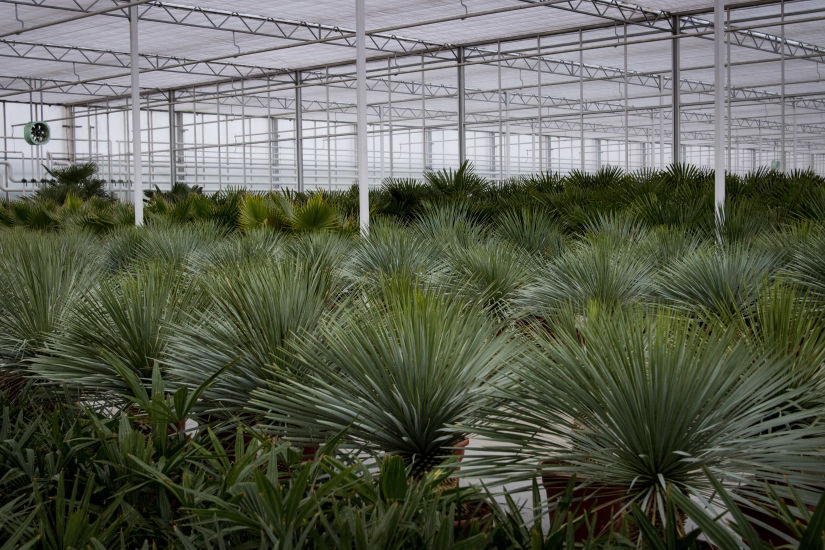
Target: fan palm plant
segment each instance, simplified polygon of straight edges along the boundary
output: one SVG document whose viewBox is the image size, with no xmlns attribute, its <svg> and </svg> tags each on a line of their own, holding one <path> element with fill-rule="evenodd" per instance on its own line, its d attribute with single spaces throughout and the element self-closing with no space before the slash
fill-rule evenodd
<svg viewBox="0 0 825 550">
<path fill-rule="evenodd" d="M 653 268 L 649 260 L 631 247 L 615 247 L 613 243 L 603 240 L 598 240 L 592 243 L 582 242 L 560 256 L 551 260 L 539 269 L 531 281 L 520 291 L 517 302 L 528 311 L 540 317 L 552 317 L 571 306 L 575 312 L 583 312 L 593 308 L 608 309 L 648 299 L 651 289 Z"/>
<path fill-rule="evenodd" d="M 5 364 L 4 369 L 35 353 L 51 335 L 61 330 L 67 313 L 86 288 L 94 283 L 99 271 L 100 261 L 96 253 L 97 243 L 95 239 L 83 233 L 68 233 L 64 235 L 44 235 L 14 230 L 2 233 L 0 240 L 0 364 Z"/>
<path fill-rule="evenodd" d="M 126 368 L 148 384 L 155 363 L 164 358 L 173 324 L 187 318 L 196 310 L 206 305 L 200 285 L 189 276 L 164 264 L 151 264 L 104 281 L 79 302 L 67 321 L 64 330 L 56 334 L 48 341 L 42 354 L 33 360 L 32 368 L 44 378 L 91 392 L 113 391 L 122 394 L 129 394 L 130 390 L 117 368 Z"/>
<path fill-rule="evenodd" d="M 788 279 L 808 290 L 812 295 L 821 301 L 825 301 L 825 229 L 820 227 L 813 231 L 799 242 L 793 249 L 787 265 L 783 270 Z"/>
<path fill-rule="evenodd" d="M 825 385 L 825 311 L 817 301 L 800 289 L 780 280 L 764 286 L 757 293 L 752 315 L 739 315 L 737 326 L 750 347 L 774 355 L 786 362 L 786 368 L 797 375 L 794 385 L 809 388 L 809 397 L 822 404 Z"/>
<path fill-rule="evenodd" d="M 405 277 L 427 277 L 439 269 L 439 260 L 436 248 L 422 236 L 406 228 L 391 222 L 379 221 L 371 226 L 369 237 L 360 240 L 354 248 L 346 270 L 348 277 L 356 283 L 370 285 L 380 278 L 400 276 Z"/>
<path fill-rule="evenodd" d="M 766 278 L 773 277 L 778 259 L 771 254 L 743 245 L 711 246 L 699 248 L 664 268 L 658 277 L 657 294 L 673 307 L 682 311 L 699 313 L 708 319 L 728 323 L 750 310 L 754 294 Z"/>
<path fill-rule="evenodd" d="M 517 209 L 509 209 L 498 216 L 494 231 L 496 236 L 510 244 L 518 247 L 531 254 L 553 256 L 561 252 L 564 245 L 564 236 L 561 228 L 554 218 L 542 210 L 534 207 L 524 207 Z"/>
<path fill-rule="evenodd" d="M 242 413 L 253 390 L 266 384 L 284 370 L 297 371 L 292 356 L 286 353 L 287 343 L 293 340 L 300 342 L 309 334 L 313 333 L 330 304 L 327 277 L 317 265 L 304 265 L 297 261 L 285 260 L 279 263 L 231 268 L 212 274 L 207 280 L 212 306 L 196 321 L 190 317 L 175 328 L 166 363 L 172 376 L 191 388 L 197 387 L 212 376 L 226 368 L 203 395 L 199 407 L 211 415 L 237 416 Z"/>
<path fill-rule="evenodd" d="M 359 308 L 319 328 L 317 335 L 308 335 L 293 352 L 304 373 L 298 378 L 275 381 L 253 393 L 252 407 L 268 417 L 273 429 L 294 440 L 319 441 L 343 431 L 349 443 L 369 451 L 400 455 L 418 478 L 437 464 L 464 435 L 450 428 L 460 420 L 469 426 L 479 419 L 477 413 L 488 400 L 489 391 L 503 366 L 512 364 L 520 350 L 512 338 L 478 312 L 460 302 L 451 301 L 433 292 L 417 290 L 406 287 L 369 307 Z"/>
<path fill-rule="evenodd" d="M 513 304 L 518 293 L 530 279 L 532 264 L 531 257 L 518 249 L 509 248 L 503 243 L 493 240 L 470 246 L 471 247 L 451 249 L 445 254 L 447 267 L 441 278 L 451 293 L 466 300 L 478 303 L 486 310 L 498 316 L 505 316 L 512 311 Z"/>
<path fill-rule="evenodd" d="M 479 197 L 488 189 L 489 183 L 486 179 L 476 173 L 472 164 L 465 160 L 457 170 L 449 169 L 443 169 L 436 171 L 427 170 L 424 174 L 425 180 L 437 197 L 456 200 L 465 200 L 472 197 Z"/>
<path fill-rule="evenodd" d="M 812 501 L 825 473 L 821 452 L 825 438 L 820 426 L 823 416 L 822 407 L 799 407 L 799 398 L 811 389 L 795 387 L 794 377 L 780 360 L 731 342 L 731 334 L 717 331 L 711 336 L 684 317 L 633 309 L 606 314 L 583 325 L 579 335 L 535 333 L 536 350 L 523 364 L 515 365 L 508 383 L 498 384 L 502 406 L 486 409 L 487 424 L 473 429 L 499 443 L 475 464 L 488 472 L 509 472 L 511 479 L 532 475 L 541 462 L 543 471 L 573 474 L 582 486 L 611 486 L 624 506 L 635 504 L 650 517 L 663 521 L 667 486 L 673 486 L 685 494 L 709 501 L 715 493 L 702 468 L 706 468 L 744 499 L 764 499 L 764 483 L 771 483 L 787 496 L 789 485 Z"/>
<path fill-rule="evenodd" d="M 486 230 L 470 212 L 466 203 L 457 201 L 444 204 L 432 203 L 425 205 L 414 226 L 415 230 L 426 240 L 443 249 L 451 247 L 461 247 L 482 241 L 486 235 Z"/>
</svg>

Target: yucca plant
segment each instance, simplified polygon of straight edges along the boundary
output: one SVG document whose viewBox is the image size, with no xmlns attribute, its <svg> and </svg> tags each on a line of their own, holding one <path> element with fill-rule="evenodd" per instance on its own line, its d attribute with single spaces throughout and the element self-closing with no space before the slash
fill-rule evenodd
<svg viewBox="0 0 825 550">
<path fill-rule="evenodd" d="M 369 286 L 379 279 L 389 277 L 414 277 L 427 278 L 441 268 L 441 262 L 435 246 L 418 233 L 389 221 L 379 221 L 371 226 L 369 236 L 359 240 L 353 249 L 346 271 L 348 276 L 354 283 Z"/>
<path fill-rule="evenodd" d="M 384 300 L 362 308 L 342 307 L 348 313 L 320 327 L 316 335 L 307 335 L 293 353 L 303 371 L 299 377 L 271 383 L 253 393 L 252 407 L 266 416 L 272 429 L 292 440 L 319 441 L 343 431 L 349 444 L 369 451 L 401 456 L 412 469 L 413 477 L 420 477 L 444 459 L 465 435 L 450 428 L 461 420 L 471 426 L 478 418 L 475 413 L 488 401 L 488 392 L 503 367 L 513 365 L 519 350 L 512 338 L 479 312 L 460 302 L 451 301 L 431 291 L 407 288 L 384 296 Z"/>
<path fill-rule="evenodd" d="M 734 244 L 726 246 L 708 246 L 696 249 L 663 269 L 657 280 L 657 295 L 668 304 L 681 311 L 697 313 L 708 320 L 717 320 L 723 323 L 734 321 L 739 315 L 747 314 L 754 300 L 753 295 L 766 279 L 770 279 L 775 274 L 777 259 L 768 253 L 743 245 Z"/>
<path fill-rule="evenodd" d="M 495 224 L 494 233 L 498 238 L 531 254 L 546 256 L 553 256 L 559 254 L 564 246 L 564 237 L 562 229 L 559 224 L 551 215 L 536 207 L 523 207 L 516 209 L 509 209 L 498 216 Z"/>
<path fill-rule="evenodd" d="M 482 195 L 487 189 L 489 184 L 486 179 L 476 173 L 472 164 L 467 160 L 457 169 L 443 169 L 436 171 L 426 170 L 423 177 L 438 198 L 464 200 Z"/>
<path fill-rule="evenodd" d="M 273 264 L 232 267 L 212 274 L 206 280 L 212 305 L 201 317 L 185 317 L 173 330 L 174 334 L 165 363 L 172 377 L 183 385 L 193 388 L 220 372 L 220 376 L 203 395 L 199 408 L 210 415 L 237 416 L 243 414 L 252 391 L 289 372 L 296 375 L 300 369 L 286 349 L 289 341 L 301 342 L 314 331 L 330 305 L 330 295 L 326 276 L 319 265 L 305 265 L 293 259 Z"/>
<path fill-rule="evenodd" d="M 430 203 L 424 206 L 413 227 L 424 239 L 443 249 L 451 247 L 461 247 L 482 241 L 486 236 L 486 229 L 475 216 L 471 214 L 466 203 L 456 201 L 447 203 Z"/>
<path fill-rule="evenodd" d="M 787 369 L 796 375 L 795 385 L 809 389 L 808 397 L 819 403 L 823 403 L 823 388 L 825 384 L 825 312 L 820 303 L 802 290 L 784 281 L 780 280 L 763 286 L 756 292 L 754 309 L 737 316 L 738 328 L 751 348 L 773 354 L 784 361 Z"/>
<path fill-rule="evenodd" d="M 467 301 L 480 304 L 484 309 L 497 316 L 504 317 L 511 313 L 518 294 L 530 279 L 534 265 L 531 257 L 520 250 L 507 247 L 505 243 L 491 240 L 482 244 L 472 245 L 466 248 L 457 248 L 445 252 L 446 268 L 440 278 L 450 293 Z"/>
<path fill-rule="evenodd" d="M 513 368 L 508 383 L 496 384 L 504 407 L 486 409 L 487 424 L 473 429 L 501 444 L 490 447 L 488 456 L 477 459 L 484 471 L 516 479 L 521 475 L 532 476 L 541 463 L 543 472 L 575 475 L 580 484 L 594 488 L 610 486 L 622 506 L 636 505 L 650 518 L 663 522 L 668 512 L 662 507 L 669 487 L 706 502 L 716 493 L 701 468 L 706 468 L 744 501 L 764 499 L 764 484 L 770 484 L 787 496 L 791 487 L 812 503 L 825 473 L 821 452 L 825 439 L 821 429 L 822 407 L 799 407 L 799 401 L 811 388 L 795 388 L 795 379 L 780 359 L 733 342 L 730 334 L 719 330 L 709 335 L 689 319 L 668 313 L 631 309 L 600 316 L 581 326 L 579 335 L 534 333 L 535 352 Z"/>
<path fill-rule="evenodd" d="M 102 282 L 78 303 L 65 323 L 64 329 L 48 340 L 42 353 L 31 362 L 33 370 L 50 381 L 81 388 L 90 393 L 110 392 L 123 393 L 130 390 L 117 370 L 125 368 L 147 384 L 156 362 L 164 359 L 167 345 L 175 323 L 187 318 L 206 304 L 201 286 L 189 276 L 164 264 L 151 264 Z"/>
<path fill-rule="evenodd" d="M 790 280 L 804 288 L 820 301 L 825 300 L 825 229 L 817 228 L 798 242 L 793 248 L 787 264 L 782 273 Z"/>
<path fill-rule="evenodd" d="M 609 309 L 647 300 L 650 296 L 653 272 L 651 262 L 636 250 L 627 246 L 616 248 L 613 243 L 605 240 L 598 240 L 592 243 L 582 241 L 560 256 L 551 260 L 537 270 L 532 279 L 519 293 L 517 303 L 532 314 L 541 317 L 553 317 L 570 306 L 576 312 L 584 312 L 593 308 Z"/>
<path fill-rule="evenodd" d="M 286 245 L 286 237 L 282 234 L 261 227 L 261 229 L 251 230 L 243 234 L 232 235 L 208 247 L 196 249 L 190 257 L 190 265 L 197 271 L 207 271 L 218 270 L 243 265 L 258 265 L 264 263 L 272 263 L 280 258 Z"/>
<path fill-rule="evenodd" d="M 99 272 L 99 258 L 96 254 L 97 243 L 94 238 L 82 233 L 74 233 L 56 236 L 31 233 L 16 230 L 2 233 L 0 240 L 0 365 L 4 371 L 21 368 L 20 361 L 35 354 L 49 337 L 62 330 L 67 313 L 88 286 L 94 284 Z"/>
</svg>

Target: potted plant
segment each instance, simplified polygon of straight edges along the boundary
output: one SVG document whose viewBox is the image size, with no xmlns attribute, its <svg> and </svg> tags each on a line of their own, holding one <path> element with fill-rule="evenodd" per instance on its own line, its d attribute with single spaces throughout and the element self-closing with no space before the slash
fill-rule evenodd
<svg viewBox="0 0 825 550">
<path fill-rule="evenodd" d="M 456 431 L 453 427 L 460 422 L 470 426 L 476 421 L 503 366 L 515 362 L 520 349 L 509 334 L 503 333 L 481 311 L 428 290 L 414 287 L 392 286 L 381 296 L 373 296 L 362 304 L 350 303 L 340 307 L 341 315 L 321 326 L 315 335 L 307 334 L 292 352 L 303 372 L 297 377 L 274 381 L 253 392 L 252 408 L 264 416 L 276 433 L 298 441 L 321 441 L 343 431 L 348 446 L 376 453 L 401 456 L 413 477 L 420 477 L 443 461 L 465 438 L 466 430 Z"/>
<path fill-rule="evenodd" d="M 564 331 L 550 338 L 544 330 L 534 332 L 535 353 L 511 372 L 509 383 L 499 385 L 499 398 L 508 406 L 488 410 L 479 433 L 502 444 L 470 466 L 509 472 L 509 478 L 532 474 L 540 462 L 545 470 L 575 474 L 584 501 L 597 498 L 610 487 L 615 487 L 625 507 L 633 503 L 655 522 L 664 522 L 663 493 L 669 486 L 694 497 L 712 501 L 714 491 L 703 471 L 703 466 L 743 497 L 758 498 L 764 481 L 802 487 L 809 486 L 825 473 L 825 463 L 821 459 L 825 436 L 814 423 L 822 418 L 822 407 L 799 407 L 810 387 L 794 387 L 794 377 L 776 357 L 756 352 L 737 340 L 731 332 L 706 334 L 691 319 L 660 311 L 631 310 L 602 315 L 581 326 L 581 339 Z M 551 492 L 561 483 L 549 477 Z"/>
</svg>

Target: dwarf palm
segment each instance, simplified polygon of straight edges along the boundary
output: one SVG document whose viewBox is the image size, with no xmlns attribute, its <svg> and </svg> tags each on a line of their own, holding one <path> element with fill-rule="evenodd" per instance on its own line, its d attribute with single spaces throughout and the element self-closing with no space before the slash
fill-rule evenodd
<svg viewBox="0 0 825 550">
<path fill-rule="evenodd" d="M 67 312 L 86 287 L 94 283 L 99 270 L 99 258 L 96 254 L 97 241 L 86 234 L 47 235 L 15 231 L 3 232 L 0 242 L 0 362 L 14 363 L 23 357 L 29 356 L 42 346 L 46 339 L 61 328 Z"/>
<path fill-rule="evenodd" d="M 498 315 L 503 315 L 510 311 L 517 294 L 529 280 L 532 266 L 532 257 L 518 249 L 513 249 L 498 241 L 493 240 L 465 248 L 457 248 L 445 252 L 447 268 L 441 278 L 451 293 L 464 299 L 478 303 L 485 309 Z"/>
<path fill-rule="evenodd" d="M 174 322 L 187 318 L 194 310 L 205 306 L 200 286 L 187 275 L 164 264 L 151 264 L 146 267 L 125 273 L 102 283 L 86 295 L 71 314 L 64 330 L 49 340 L 43 353 L 33 361 L 33 369 L 49 380 L 79 387 L 89 391 L 111 391 L 127 393 L 131 390 L 117 372 L 120 367 L 127 368 L 140 379 L 148 380 L 156 361 L 163 359 Z"/>
<path fill-rule="evenodd" d="M 561 228 L 554 218 L 547 213 L 537 208 L 529 207 L 523 207 L 519 209 L 511 209 L 506 211 L 498 217 L 494 232 L 499 238 L 532 254 L 553 256 L 561 252 L 564 242 L 564 236 Z"/>
<path fill-rule="evenodd" d="M 347 269 L 347 274 L 353 281 L 370 284 L 380 277 L 406 276 L 425 277 L 439 269 L 437 255 L 434 246 L 420 235 L 395 223 L 385 221 L 376 223 L 371 227 L 369 236 L 359 241 L 353 250 Z"/>
<path fill-rule="evenodd" d="M 290 368 L 292 358 L 284 352 L 289 340 L 303 338 L 304 331 L 313 332 L 329 303 L 326 281 L 327 277 L 315 266 L 304 266 L 296 260 L 286 260 L 280 263 L 236 267 L 212 274 L 206 280 L 213 306 L 198 319 L 186 318 L 175 330 L 166 361 L 171 374 L 185 385 L 195 388 L 226 367 L 219 377 L 203 394 L 200 407 L 212 413 L 219 412 L 230 416 L 239 414 L 246 405 L 253 390 L 264 385 L 281 370 Z"/>
<path fill-rule="evenodd" d="M 609 309 L 630 303 L 645 300 L 650 292 L 652 267 L 645 257 L 628 247 L 615 248 L 614 243 L 597 239 L 594 243 L 580 243 L 570 250 L 545 264 L 521 291 L 517 300 L 522 307 L 536 315 L 543 317 L 551 317 L 569 306 L 579 312 L 587 310 L 592 306 Z"/>
<path fill-rule="evenodd" d="M 488 423 L 477 431 L 503 444 L 478 463 L 490 468 L 531 475 L 541 462 L 546 470 L 573 473 L 582 484 L 616 486 L 625 504 L 635 503 L 647 513 L 665 519 L 661 507 L 668 486 L 708 499 L 714 493 L 703 471 L 703 466 L 748 498 L 762 499 L 765 481 L 807 492 L 825 475 L 825 463 L 820 459 L 825 437 L 816 423 L 824 418 L 821 407 L 800 408 L 798 399 L 811 389 L 794 387 L 794 377 L 774 356 L 757 353 L 740 344 L 732 344 L 730 334 L 718 331 L 710 335 L 685 318 L 668 314 L 625 310 L 602 316 L 582 326 L 579 335 L 536 333 L 537 351 L 522 365 L 515 365 L 509 384 L 499 384 L 501 398 L 507 406 L 487 410 Z"/>
<path fill-rule="evenodd" d="M 724 247 L 709 246 L 697 249 L 666 267 L 659 276 L 657 284 L 658 294 L 676 309 L 699 313 L 708 318 L 729 322 L 741 314 L 747 314 L 753 301 L 753 294 L 761 285 L 764 279 L 771 277 L 774 273 L 777 261 L 776 256 L 741 245 L 732 245 Z"/>
<path fill-rule="evenodd" d="M 825 230 L 819 228 L 803 238 L 794 248 L 787 266 L 784 271 L 788 278 L 811 292 L 814 297 L 821 301 L 825 301 Z"/>
<path fill-rule="evenodd" d="M 433 293 L 406 288 L 385 297 L 384 301 L 356 310 L 320 327 L 317 335 L 308 335 L 294 351 L 296 359 L 304 371 L 300 377 L 274 382 L 254 392 L 251 406 L 263 413 L 280 433 L 297 440 L 321 440 L 343 431 L 349 443 L 369 450 L 401 455 L 419 476 L 437 464 L 463 436 L 450 428 L 457 422 L 474 424 L 501 367 L 512 364 L 518 349 L 509 336 L 477 311 Z"/>
</svg>

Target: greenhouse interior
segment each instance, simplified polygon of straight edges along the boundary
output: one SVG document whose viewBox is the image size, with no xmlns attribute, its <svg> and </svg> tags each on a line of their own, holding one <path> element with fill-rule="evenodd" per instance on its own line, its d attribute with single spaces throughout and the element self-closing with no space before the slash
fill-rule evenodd
<svg viewBox="0 0 825 550">
<path fill-rule="evenodd" d="M 672 550 L 825 549 L 825 0 L 256 0 L 176 2 L 157 0 L 0 0 L 0 549 L 638 549 Z"/>
</svg>

